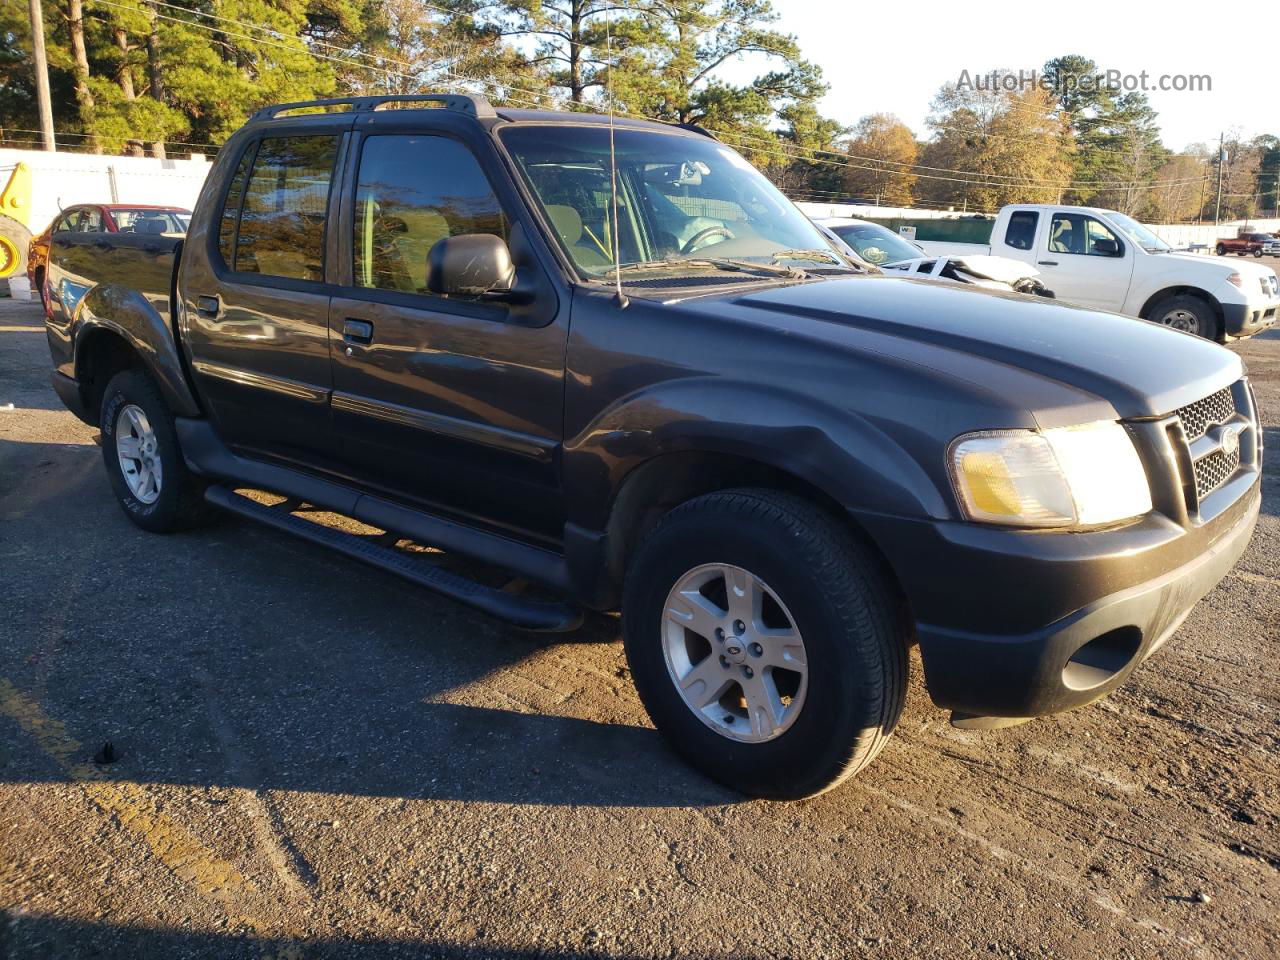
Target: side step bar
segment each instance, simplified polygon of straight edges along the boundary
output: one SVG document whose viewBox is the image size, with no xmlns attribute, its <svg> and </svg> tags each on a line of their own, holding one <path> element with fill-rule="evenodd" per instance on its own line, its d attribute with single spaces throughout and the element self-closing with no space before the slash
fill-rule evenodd
<svg viewBox="0 0 1280 960">
<path fill-rule="evenodd" d="M 567 632 L 581 626 L 582 612 L 566 603 L 530 599 L 489 587 L 364 538 L 305 520 L 281 509 L 266 506 L 222 486 L 212 485 L 206 489 L 205 499 L 215 506 L 321 545 L 435 591 L 456 601 L 523 629 L 544 632 Z"/>
</svg>

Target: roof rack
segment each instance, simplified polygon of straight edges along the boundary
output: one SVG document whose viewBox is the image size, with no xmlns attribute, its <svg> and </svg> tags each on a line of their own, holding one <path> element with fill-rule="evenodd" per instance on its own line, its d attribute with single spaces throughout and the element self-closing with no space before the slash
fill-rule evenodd
<svg viewBox="0 0 1280 960">
<path fill-rule="evenodd" d="M 373 111 L 388 105 L 400 103 L 438 104 L 439 108 L 459 112 L 478 119 L 495 118 L 497 113 L 483 96 L 454 94 L 427 94 L 372 96 L 324 99 L 272 105 L 259 109 L 250 118 L 250 122 L 280 118 L 291 111 L 315 108 L 341 108 L 336 110 L 315 111 L 324 112 Z"/>
</svg>

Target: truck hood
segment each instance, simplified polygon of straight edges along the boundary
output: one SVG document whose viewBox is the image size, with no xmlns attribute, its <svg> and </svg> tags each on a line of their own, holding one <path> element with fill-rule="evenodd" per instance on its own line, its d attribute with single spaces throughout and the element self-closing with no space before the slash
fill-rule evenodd
<svg viewBox="0 0 1280 960">
<path fill-rule="evenodd" d="M 1200 255 L 1187 252 L 1172 252 L 1154 255 L 1161 260 L 1177 261 L 1181 264 L 1188 263 L 1195 264 L 1201 268 L 1212 266 L 1220 271 L 1223 279 L 1233 273 L 1238 273 L 1247 278 L 1251 277 L 1262 278 L 1275 272 L 1270 266 L 1254 263 L 1239 257 L 1224 257 Z"/>
<path fill-rule="evenodd" d="M 1029 410 L 1044 427 L 1082 412 L 1067 410 L 1046 418 L 1044 405 L 1061 404 L 1063 396 L 1085 394 L 1103 401 L 1121 418 L 1160 416 L 1217 391 L 1243 376 L 1242 362 L 1234 353 L 1206 340 L 1140 320 L 1012 293 L 886 275 L 851 277 L 767 288 L 738 295 L 690 300 L 681 305 L 691 311 L 768 324 L 792 336 L 817 339 L 830 348 L 874 352 L 900 362 L 928 366 L 942 374 L 1004 395 L 1004 402 Z"/>
</svg>

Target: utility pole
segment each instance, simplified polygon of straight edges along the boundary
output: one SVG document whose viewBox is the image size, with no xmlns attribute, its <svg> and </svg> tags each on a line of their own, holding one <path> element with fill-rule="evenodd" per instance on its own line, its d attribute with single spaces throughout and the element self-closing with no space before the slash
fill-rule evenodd
<svg viewBox="0 0 1280 960">
<path fill-rule="evenodd" d="M 1221 209 L 1224 175 L 1225 171 L 1226 157 L 1224 146 L 1225 134 L 1220 132 L 1220 145 L 1218 157 L 1218 181 L 1217 198 L 1215 212 L 1215 227 L 1220 224 Z"/>
<path fill-rule="evenodd" d="M 44 36 L 41 0 L 29 0 L 29 5 L 32 39 L 32 55 L 36 81 L 38 108 L 44 150 L 52 152 L 56 150 Z"/>
</svg>

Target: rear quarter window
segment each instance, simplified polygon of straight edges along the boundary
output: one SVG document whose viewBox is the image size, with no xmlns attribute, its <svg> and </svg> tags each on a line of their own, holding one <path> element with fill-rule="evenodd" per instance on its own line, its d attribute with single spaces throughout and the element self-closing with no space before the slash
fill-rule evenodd
<svg viewBox="0 0 1280 960">
<path fill-rule="evenodd" d="M 1020 250 L 1031 250 L 1033 245 L 1038 225 L 1038 211 L 1019 210 L 1012 212 L 1005 236 L 1005 242 L 1009 247 Z"/>
</svg>

